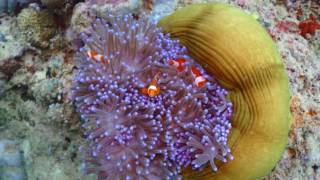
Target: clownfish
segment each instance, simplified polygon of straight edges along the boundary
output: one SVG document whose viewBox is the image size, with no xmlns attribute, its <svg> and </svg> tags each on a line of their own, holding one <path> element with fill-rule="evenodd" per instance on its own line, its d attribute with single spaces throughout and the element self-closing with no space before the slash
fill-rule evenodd
<svg viewBox="0 0 320 180">
<path fill-rule="evenodd" d="M 161 72 L 158 72 L 148 86 L 141 89 L 141 93 L 149 96 L 150 97 L 154 97 L 160 93 L 160 87 L 158 85 L 158 80 L 160 73 Z"/>
<path fill-rule="evenodd" d="M 92 59 L 98 62 L 100 61 L 101 63 L 106 64 L 107 62 L 105 60 L 104 56 L 100 54 L 99 55 L 96 51 L 90 50 L 88 52 L 87 50 L 87 55 Z"/>
<path fill-rule="evenodd" d="M 199 69 L 194 66 L 191 67 L 191 72 L 194 78 L 195 78 L 194 82 L 196 86 L 200 88 L 204 86 L 207 81 L 202 75 Z"/>
<path fill-rule="evenodd" d="M 171 60 L 171 59 L 168 61 L 169 65 L 173 66 L 180 72 L 182 72 L 185 68 L 185 66 L 186 60 L 182 58 L 178 58 L 175 60 Z"/>
</svg>

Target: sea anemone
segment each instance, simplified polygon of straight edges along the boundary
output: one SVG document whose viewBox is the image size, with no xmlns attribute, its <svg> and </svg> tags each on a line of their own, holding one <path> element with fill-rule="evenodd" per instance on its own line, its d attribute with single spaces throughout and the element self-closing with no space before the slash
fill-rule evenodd
<svg viewBox="0 0 320 180">
<path fill-rule="evenodd" d="M 214 161 L 218 159 L 224 162 L 233 158 L 227 145 L 228 135 L 231 128 L 230 120 L 232 113 L 232 104 L 226 99 L 227 91 L 217 84 L 216 80 L 208 75 L 200 65 L 187 55 L 186 48 L 181 46 L 178 40 L 172 40 L 168 34 L 163 34 L 160 29 L 143 15 L 139 17 L 131 15 L 114 16 L 111 12 L 105 19 L 97 18 L 87 30 L 80 35 L 84 45 L 77 53 L 76 58 L 78 69 L 74 76 L 73 95 L 77 110 L 84 121 L 83 127 L 87 138 L 90 144 L 86 151 L 87 169 L 89 173 L 96 173 L 99 179 L 162 179 L 177 178 L 183 167 L 191 166 L 195 169 L 200 169 L 209 163 L 214 171 L 218 170 Z"/>
<path fill-rule="evenodd" d="M 239 9 L 220 3 L 194 4 L 178 10 L 172 14 L 160 20 L 158 24 L 164 33 L 170 33 L 171 37 L 180 39 L 180 43 L 186 47 L 190 56 L 206 67 L 207 72 L 213 75 L 221 86 L 228 90 L 228 95 L 233 105 L 232 127 L 228 141 L 228 145 L 231 149 L 234 160 L 227 163 L 217 163 L 218 173 L 212 173 L 209 167 L 197 172 L 190 169 L 183 171 L 183 176 L 187 179 L 261 179 L 272 170 L 283 153 L 288 140 L 288 134 L 291 121 L 289 106 L 290 92 L 289 94 L 288 77 L 283 62 L 273 41 L 263 27 L 252 17 Z"/>
</svg>

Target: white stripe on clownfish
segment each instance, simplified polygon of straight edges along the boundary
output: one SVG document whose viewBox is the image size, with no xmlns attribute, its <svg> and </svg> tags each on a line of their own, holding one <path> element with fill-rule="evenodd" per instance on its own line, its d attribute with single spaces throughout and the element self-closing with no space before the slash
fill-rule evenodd
<svg viewBox="0 0 320 180">
<path fill-rule="evenodd" d="M 107 64 L 111 63 L 108 61 L 110 60 L 106 61 L 104 56 L 100 54 L 99 55 L 96 51 L 90 50 L 88 52 L 87 50 L 87 55 L 92 59 L 97 62 L 102 62 L 100 63 L 105 64 L 109 63 Z"/>
<path fill-rule="evenodd" d="M 160 73 L 159 71 L 154 77 L 148 86 L 145 87 L 140 90 L 141 93 L 149 96 L 150 97 L 154 97 L 160 93 L 160 87 L 158 85 L 158 81 Z"/>
<path fill-rule="evenodd" d="M 184 71 L 185 67 L 187 64 L 186 60 L 183 58 L 178 58 L 174 60 L 172 59 L 171 58 L 168 62 L 169 65 L 173 66 L 178 70 L 176 71 L 180 72 Z"/>
</svg>

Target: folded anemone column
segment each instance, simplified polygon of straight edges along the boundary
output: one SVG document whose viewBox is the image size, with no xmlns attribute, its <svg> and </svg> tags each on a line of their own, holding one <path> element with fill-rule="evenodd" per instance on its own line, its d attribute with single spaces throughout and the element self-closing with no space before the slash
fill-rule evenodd
<svg viewBox="0 0 320 180">
<path fill-rule="evenodd" d="M 217 79 L 220 84 L 229 91 L 229 97 L 234 105 L 234 114 L 232 120 L 232 126 L 230 139 L 228 143 L 235 160 L 226 163 L 222 163 L 218 165 L 218 170 L 215 174 L 208 165 L 203 171 L 194 171 L 190 168 L 183 171 L 184 179 L 258 179 L 263 177 L 269 173 L 280 158 L 287 142 L 288 133 L 291 120 L 289 109 L 289 100 L 288 79 L 282 61 L 272 40 L 260 24 L 254 19 L 245 13 L 238 9 L 221 4 L 199 4 L 189 6 L 181 9 L 169 16 L 162 19 L 158 24 L 165 33 L 170 33 L 172 37 L 179 39 L 182 44 L 186 46 L 190 56 L 205 67 L 206 70 Z"/>
</svg>

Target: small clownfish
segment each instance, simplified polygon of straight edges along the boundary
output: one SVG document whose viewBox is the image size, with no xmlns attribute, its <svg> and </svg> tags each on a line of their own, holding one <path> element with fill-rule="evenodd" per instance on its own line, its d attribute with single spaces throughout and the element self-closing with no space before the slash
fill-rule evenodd
<svg viewBox="0 0 320 180">
<path fill-rule="evenodd" d="M 186 61 L 184 58 L 178 58 L 175 60 L 171 60 L 171 59 L 168 61 L 169 65 L 176 67 L 176 69 L 180 72 L 181 72 L 185 69 L 185 65 Z"/>
<path fill-rule="evenodd" d="M 156 84 L 158 84 L 158 80 L 160 73 L 161 72 L 158 72 L 148 86 L 141 89 L 141 93 L 149 96 L 150 97 L 154 97 L 160 93 L 160 87 Z"/>
<path fill-rule="evenodd" d="M 202 88 L 205 84 L 207 81 L 202 75 L 199 69 L 194 66 L 191 67 L 191 72 L 195 79 L 194 81 L 196 86 L 200 88 Z"/>
<path fill-rule="evenodd" d="M 101 63 L 106 64 L 108 62 L 109 64 L 108 60 L 106 63 L 104 56 L 100 54 L 99 55 L 96 51 L 90 50 L 88 52 L 87 50 L 87 55 L 92 59 L 96 61 L 100 61 Z"/>
</svg>

